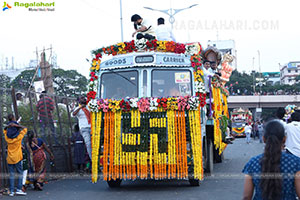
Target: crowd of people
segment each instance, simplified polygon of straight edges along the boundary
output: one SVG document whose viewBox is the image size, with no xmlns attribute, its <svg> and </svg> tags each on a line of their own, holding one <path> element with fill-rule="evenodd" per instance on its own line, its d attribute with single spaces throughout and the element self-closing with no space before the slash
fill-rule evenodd
<svg viewBox="0 0 300 200">
<path fill-rule="evenodd" d="M 244 200 L 257 199 L 272 200 L 281 199 L 296 199 L 300 197 L 300 111 L 294 111 L 289 119 L 284 119 L 285 113 L 284 107 L 277 110 L 277 119 L 272 119 L 263 126 L 260 122 L 254 125 L 254 133 L 257 131 L 260 141 L 265 143 L 264 152 L 261 154 L 250 159 L 250 160 L 245 166 L 243 170 L 245 176 L 244 193 L 243 198 Z M 248 126 L 247 131 L 250 136 L 251 131 L 251 126 Z M 249 143 L 249 137 L 245 140 Z"/>
<path fill-rule="evenodd" d="M 238 88 L 235 92 L 232 87 L 227 89 L 229 89 L 229 91 L 230 95 L 235 96 L 240 96 L 240 95 L 244 96 L 249 95 L 254 96 L 265 95 L 269 96 L 270 95 L 300 95 L 300 92 L 295 90 L 292 91 L 288 90 L 269 91 L 265 91 L 259 92 L 248 91 L 247 89 L 244 89 L 244 91 L 242 91 L 239 89 Z"/>
<path fill-rule="evenodd" d="M 5 140 L 7 144 L 7 161 L 9 176 L 9 189 L 6 193 L 10 196 L 19 195 L 26 195 L 26 189 L 29 185 L 36 190 L 43 190 L 46 174 L 47 152 L 51 161 L 50 164 L 54 163 L 54 155 L 48 147 L 46 136 L 46 129 L 50 129 L 52 136 L 57 144 L 59 144 L 57 138 L 56 131 L 53 122 L 52 113 L 54 109 L 54 100 L 42 93 L 36 107 L 39 115 L 40 129 L 40 137 L 32 130 L 28 130 L 25 126 L 20 125 L 20 121 L 16 121 L 15 116 L 12 114 L 7 115 L 8 121 L 3 131 Z M 78 124 L 74 124 L 74 131 L 71 140 L 74 144 L 74 163 L 77 167 L 78 172 L 82 173 L 84 169 L 88 171 L 90 170 L 91 151 L 90 130 L 90 116 L 88 107 L 86 105 L 86 98 L 82 96 L 78 98 L 79 106 L 72 111 L 72 116 L 78 118 Z M 17 185 L 15 189 L 15 177 L 17 180 Z"/>
<path fill-rule="evenodd" d="M 264 199 L 268 200 L 285 199 L 295 199 L 300 196 L 300 112 L 296 111 L 291 115 L 290 124 L 283 120 L 283 113 L 280 109 L 277 113 L 278 118 L 263 124 L 258 121 L 252 128 L 248 123 L 245 128 L 246 138 L 246 142 L 250 143 L 252 132 L 254 137 L 258 136 L 260 143 L 265 142 L 264 152 L 261 154 L 252 158 L 244 167 L 243 172 L 245 174 L 244 195 L 243 199 Z M 46 135 L 46 128 L 50 128 L 52 136 L 57 144 L 59 144 L 53 121 L 52 113 L 54 109 L 54 100 L 42 93 L 36 107 L 39 115 L 41 138 L 39 138 L 35 132 L 21 125 L 15 118 L 13 114 L 8 114 L 8 123 L 3 132 L 7 145 L 7 160 L 9 175 L 9 196 L 20 195 L 27 195 L 24 186 L 27 181 L 32 184 L 36 190 L 43 190 L 46 173 L 47 152 L 51 160 L 55 159 L 53 152 L 48 148 L 45 137 Z M 74 132 L 72 138 L 74 145 L 74 162 L 77 166 L 78 171 L 83 170 L 87 155 L 88 159 L 91 160 L 91 140 L 90 113 L 86 103 L 86 97 L 80 97 L 78 100 L 78 105 L 72 112 L 72 116 L 78 118 L 78 123 L 74 127 Z M 158 19 L 158 25 L 155 30 L 149 21 L 136 14 L 130 19 L 134 24 L 135 32 L 131 35 L 138 39 L 142 37 L 149 39 L 157 38 L 159 40 L 175 41 L 174 36 L 169 28 L 165 26 L 163 17 Z M 221 61 L 221 55 L 212 47 L 203 52 L 203 68 L 206 90 L 209 94 L 208 82 L 210 77 L 215 77 L 220 78 L 221 75 L 217 67 Z M 17 175 L 17 185 L 15 189 L 15 175 Z M 23 139 L 27 133 L 27 139 Z"/>
</svg>

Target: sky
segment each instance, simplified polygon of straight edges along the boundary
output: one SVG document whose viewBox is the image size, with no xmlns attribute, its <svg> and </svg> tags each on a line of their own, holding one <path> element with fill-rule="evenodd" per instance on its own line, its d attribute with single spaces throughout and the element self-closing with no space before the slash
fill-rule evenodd
<svg viewBox="0 0 300 200">
<path fill-rule="evenodd" d="M 164 17 L 168 26 L 168 15 L 158 12 L 145 9 L 142 7 L 149 7 L 162 10 L 171 8 L 175 9 L 184 8 L 194 4 L 199 4 L 190 9 L 175 14 L 174 32 L 177 42 L 200 42 L 205 49 L 209 40 L 235 40 L 237 55 L 237 66 L 239 71 L 259 70 L 259 56 L 260 60 L 261 72 L 279 71 L 279 64 L 283 65 L 290 61 L 300 61 L 300 19 L 299 14 L 300 0 L 294 0 L 281 1 L 275 0 L 253 0 L 249 1 L 231 0 L 224 1 L 220 0 L 213 0 L 207 1 L 199 0 L 122 0 L 123 26 L 123 33 L 124 41 L 130 41 L 134 32 L 133 25 L 130 19 L 133 14 L 138 14 L 151 21 L 155 27 L 157 18 Z M 20 67 L 36 57 L 35 50 L 48 49 L 51 45 L 57 57 L 57 64 L 64 69 L 74 69 L 88 77 L 90 64 L 85 59 L 91 60 L 91 50 L 121 42 L 120 9 L 120 0 L 40 0 L 35 2 L 55 2 L 55 11 L 29 11 L 28 8 L 14 6 L 14 0 L 5 0 L 12 8 L 2 12 L 3 0 L 0 3 L 0 21 L 1 25 L 0 32 L 0 66 L 5 64 L 5 57 L 9 57 L 9 64 L 11 64 L 11 57 L 14 57 L 15 66 Z M 18 2 L 30 3 L 35 0 L 19 0 Z M 46 51 L 48 57 L 50 51 Z"/>
</svg>

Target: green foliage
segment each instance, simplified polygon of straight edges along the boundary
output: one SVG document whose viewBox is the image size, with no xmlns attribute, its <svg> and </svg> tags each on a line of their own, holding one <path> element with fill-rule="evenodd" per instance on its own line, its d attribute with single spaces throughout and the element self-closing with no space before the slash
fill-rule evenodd
<svg viewBox="0 0 300 200">
<path fill-rule="evenodd" d="M 88 83 L 87 78 L 80 74 L 75 70 L 74 70 L 53 69 L 53 81 L 55 90 L 57 95 L 62 96 L 70 96 L 75 97 L 80 95 L 86 92 Z"/>
<path fill-rule="evenodd" d="M 52 69 L 53 83 L 56 95 L 60 96 L 64 96 L 75 97 L 85 93 L 87 90 L 88 80 L 84 76 L 80 74 L 75 70 L 74 70 Z M 11 82 L 10 86 L 12 86 L 18 90 L 20 90 L 27 91 L 31 82 L 32 79 L 35 73 L 35 70 L 25 70 L 20 74 Z M 39 80 L 36 76 L 35 81 Z"/>
<path fill-rule="evenodd" d="M 15 89 L 20 90 L 27 91 L 30 85 L 30 83 L 35 73 L 35 70 L 24 70 L 10 83 L 10 86 L 13 86 Z M 39 80 L 36 77 L 35 81 Z"/>
<path fill-rule="evenodd" d="M 300 80 L 300 75 L 299 75 L 295 77 L 295 81 L 297 81 L 297 84 Z"/>
<path fill-rule="evenodd" d="M 275 94 L 279 92 L 281 94 L 287 93 L 292 94 L 297 93 L 295 92 L 300 92 L 300 82 L 293 85 L 283 85 L 277 84 L 273 85 L 269 82 L 263 78 L 262 78 L 261 82 L 262 84 L 260 88 L 259 83 L 256 79 L 260 77 L 260 74 L 256 71 L 253 75 L 253 71 L 251 74 L 241 73 L 236 70 L 234 71 L 233 71 L 229 82 L 227 82 L 226 87 L 227 87 L 231 95 L 233 92 L 239 95 L 253 95 L 254 91 L 254 84 L 255 86 L 255 92 L 260 92 L 261 89 L 262 94 L 266 93 Z M 298 81 L 300 80 L 300 74 L 299 76 L 294 79 Z M 244 92 L 247 91 L 246 93 Z"/>
<path fill-rule="evenodd" d="M 1 74 L 0 77 L 0 87 L 4 88 L 8 88 L 9 86 L 9 85 L 11 78 L 3 74 Z"/>
<path fill-rule="evenodd" d="M 30 105 L 29 105 L 22 104 L 18 106 L 18 110 L 19 116 L 21 116 L 22 117 L 21 124 L 27 127 L 29 131 L 30 130 L 34 130 L 33 118 L 34 120 L 34 117 L 37 123 L 37 116 L 38 116 L 37 112 L 35 108 L 32 110 L 34 110 L 34 114 L 33 116 L 31 110 Z"/>
<path fill-rule="evenodd" d="M 236 70 L 234 70 L 231 75 L 230 80 L 226 85 L 229 89 L 229 92 L 239 93 L 237 92 L 240 91 L 240 94 L 245 93 L 243 92 L 247 90 L 247 94 L 249 94 L 252 90 L 253 92 L 253 77 L 250 75 L 243 72 L 244 73 L 241 73 Z"/>
</svg>

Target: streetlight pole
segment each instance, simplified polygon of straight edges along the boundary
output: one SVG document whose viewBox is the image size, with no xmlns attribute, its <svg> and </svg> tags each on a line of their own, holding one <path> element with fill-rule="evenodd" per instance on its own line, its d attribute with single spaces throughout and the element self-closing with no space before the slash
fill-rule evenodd
<svg viewBox="0 0 300 200">
<path fill-rule="evenodd" d="M 169 21 L 171 25 L 171 29 L 173 30 L 173 25 L 175 21 L 174 15 L 181 11 L 192 8 L 193 7 L 198 5 L 199 4 L 194 4 L 190 6 L 185 8 L 179 9 L 174 9 L 171 7 L 170 9 L 164 10 L 154 9 L 149 7 L 145 7 L 143 8 L 148 9 L 154 11 L 158 11 L 168 15 L 169 17 Z"/>
<path fill-rule="evenodd" d="M 256 84 L 255 75 L 254 63 L 255 57 L 253 57 L 253 64 L 252 62 L 253 70 L 252 69 L 253 77 L 253 90 L 254 96 L 256 92 L 255 89 Z"/>
<path fill-rule="evenodd" d="M 260 94 L 262 91 L 261 89 L 262 85 L 261 78 L 262 80 L 261 71 L 260 57 L 260 52 L 258 49 L 258 59 L 259 69 L 259 73 L 260 81 L 259 79 L 260 89 Z"/>
<path fill-rule="evenodd" d="M 123 39 L 123 24 L 122 11 L 122 0 L 120 0 L 120 16 L 121 30 L 121 42 L 125 41 Z"/>
</svg>

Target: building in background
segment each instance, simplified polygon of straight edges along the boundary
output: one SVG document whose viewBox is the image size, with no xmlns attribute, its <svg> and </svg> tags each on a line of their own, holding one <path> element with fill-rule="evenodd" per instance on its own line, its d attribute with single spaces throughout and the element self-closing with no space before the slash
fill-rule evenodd
<svg viewBox="0 0 300 200">
<path fill-rule="evenodd" d="M 280 84 L 280 72 L 262 72 L 262 75 L 264 79 L 267 82 L 265 83 L 269 83 L 273 85 Z"/>
<path fill-rule="evenodd" d="M 234 56 L 235 59 L 233 60 L 232 65 L 236 70 L 237 68 L 237 58 L 235 45 L 235 41 L 233 40 L 219 40 L 213 41 L 209 40 L 208 42 L 208 46 L 212 46 L 215 47 L 221 51 L 223 55 L 227 53 L 228 53 Z"/>
<path fill-rule="evenodd" d="M 283 84 L 287 84 L 291 85 L 296 83 L 296 80 L 295 80 L 298 75 L 300 75 L 300 61 L 292 61 L 284 65 L 280 66 L 280 83 Z"/>
<path fill-rule="evenodd" d="M 30 60 L 29 64 L 21 66 L 15 66 L 13 62 L 9 63 L 7 61 L 6 65 L 5 63 L 2 63 L 0 66 L 0 74 L 3 74 L 11 78 L 11 80 L 12 80 L 18 76 L 22 71 L 26 70 L 30 70 L 35 69 L 37 65 L 37 61 L 35 60 Z"/>
</svg>

